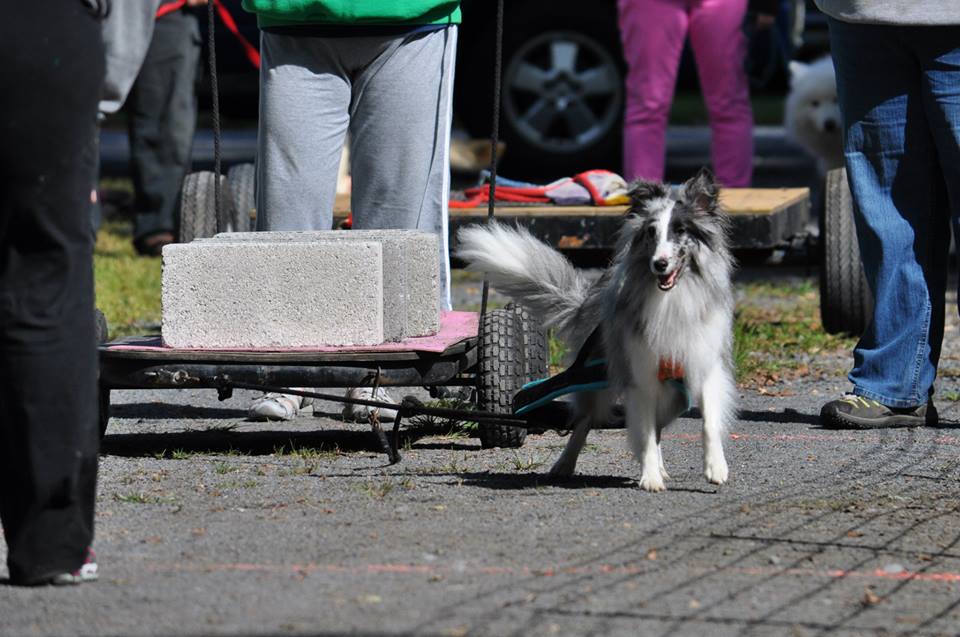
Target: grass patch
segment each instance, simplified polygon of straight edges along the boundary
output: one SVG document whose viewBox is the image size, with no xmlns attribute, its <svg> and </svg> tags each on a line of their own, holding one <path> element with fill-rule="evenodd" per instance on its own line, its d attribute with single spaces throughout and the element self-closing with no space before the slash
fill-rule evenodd
<svg viewBox="0 0 960 637">
<path fill-rule="evenodd" d="M 144 504 L 162 504 L 175 502 L 172 498 L 164 498 L 159 496 L 144 494 L 145 493 L 133 492 L 135 493 L 119 494 L 114 494 L 114 501 L 125 503 Z"/>
<path fill-rule="evenodd" d="M 744 299 L 737 308 L 734 329 L 734 360 L 739 383 L 751 384 L 766 379 L 777 379 L 784 374 L 810 372 L 810 363 L 817 355 L 850 351 L 856 340 L 840 335 L 827 334 L 823 329 L 819 309 L 819 294 L 813 281 L 805 281 L 777 285 L 769 283 L 751 283 L 744 287 Z"/>
<path fill-rule="evenodd" d="M 523 457 L 519 454 L 515 452 L 512 463 L 516 471 L 521 472 L 530 471 L 543 465 L 545 463 L 536 456 L 531 456 Z"/>
<path fill-rule="evenodd" d="M 108 322 L 110 337 L 114 338 L 152 331 L 156 330 L 161 318 L 160 293 L 161 262 L 159 257 L 145 257 L 137 255 L 132 245 L 132 231 L 130 222 L 111 220 L 105 222 L 98 233 L 94 254 L 96 304 L 104 313 Z"/>
<path fill-rule="evenodd" d="M 366 495 L 374 499 L 383 499 L 393 491 L 396 486 L 393 481 L 388 479 L 383 481 L 375 482 L 366 482 L 358 487 L 359 490 Z"/>
<path fill-rule="evenodd" d="M 282 457 L 292 457 L 296 462 L 290 473 L 294 475 L 308 475 L 314 473 L 319 467 L 322 460 L 342 455 L 341 449 L 336 445 L 329 449 L 322 447 L 298 447 L 291 441 L 286 445 L 275 446 L 274 455 Z"/>
<path fill-rule="evenodd" d="M 222 475 L 234 472 L 239 470 L 239 468 L 229 463 L 224 461 L 219 462 L 215 463 L 214 468 L 215 474 Z"/>
<path fill-rule="evenodd" d="M 416 426 L 429 430 L 439 437 L 451 439 L 460 439 L 475 436 L 478 426 L 477 422 L 426 414 L 411 417 L 410 422 Z M 461 398 L 446 398 L 425 402 L 426 407 L 469 411 L 475 409 L 475 404 Z"/>
</svg>

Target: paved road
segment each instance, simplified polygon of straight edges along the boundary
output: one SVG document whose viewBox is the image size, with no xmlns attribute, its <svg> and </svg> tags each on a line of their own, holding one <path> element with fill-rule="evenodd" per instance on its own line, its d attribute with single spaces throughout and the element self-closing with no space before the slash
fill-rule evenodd
<svg viewBox="0 0 960 637">
<path fill-rule="evenodd" d="M 105 440 L 99 495 L 97 545 L 103 580 L 73 589 L 16 589 L 0 586 L 0 635 L 330 635 L 348 632 L 365 635 L 948 635 L 960 632 L 960 433 L 949 428 L 856 433 L 821 430 L 815 417 L 821 403 L 846 388 L 839 378 L 795 381 L 774 395 L 743 391 L 740 415 L 725 441 L 733 479 L 718 489 L 701 478 L 698 420 L 682 419 L 664 436 L 670 491 L 652 495 L 637 489 L 638 468 L 626 450 L 623 430 L 593 432 L 581 461 L 579 477 L 554 483 L 544 475 L 566 440 L 554 433 L 532 436 L 520 450 L 481 450 L 475 438 L 443 436 L 423 426 L 406 430 L 403 462 L 389 467 L 364 428 L 307 413 L 294 422 L 270 425 L 243 421 L 249 393 L 219 404 L 213 392 L 115 392 L 115 415 Z M 960 416 L 956 402 L 942 401 L 943 421 L 954 426 Z M 956 374 L 940 390 L 956 393 Z M 336 412 L 334 405 L 319 405 L 320 413 Z"/>
</svg>

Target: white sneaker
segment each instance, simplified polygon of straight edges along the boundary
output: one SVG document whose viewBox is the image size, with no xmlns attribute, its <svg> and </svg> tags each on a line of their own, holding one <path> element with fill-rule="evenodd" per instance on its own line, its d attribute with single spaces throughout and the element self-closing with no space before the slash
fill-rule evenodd
<svg viewBox="0 0 960 637">
<path fill-rule="evenodd" d="M 301 408 L 312 404 L 312 399 L 290 394 L 274 393 L 267 393 L 252 404 L 248 411 L 248 420 L 274 420 L 287 421 L 295 419 L 298 415 Z"/>
<path fill-rule="evenodd" d="M 347 391 L 346 397 L 359 400 L 373 400 L 388 403 L 396 403 L 382 387 L 378 388 L 375 395 L 372 387 L 356 387 Z M 360 422 L 368 422 L 371 411 L 378 408 L 355 404 L 345 404 L 341 414 L 345 421 Z M 381 422 L 395 421 L 397 414 L 396 410 L 381 408 L 379 416 Z"/>
</svg>

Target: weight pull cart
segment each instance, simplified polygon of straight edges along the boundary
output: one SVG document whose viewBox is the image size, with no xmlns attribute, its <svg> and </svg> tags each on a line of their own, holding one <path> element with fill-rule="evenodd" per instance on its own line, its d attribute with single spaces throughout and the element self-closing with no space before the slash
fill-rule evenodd
<svg viewBox="0 0 960 637">
<path fill-rule="evenodd" d="M 317 398 L 398 410 L 392 444 L 380 435 L 391 461 L 398 461 L 396 438 L 402 419 L 412 415 L 430 415 L 478 421 L 482 447 L 520 447 L 524 442 L 531 418 L 511 415 L 514 394 L 529 382 L 547 375 L 547 343 L 545 334 L 523 307 L 513 304 L 480 315 L 473 312 L 444 312 L 439 335 L 368 347 L 240 351 L 236 350 L 192 350 L 163 347 L 158 337 L 133 337 L 100 344 L 100 433 L 104 434 L 110 417 L 110 391 L 117 389 L 216 389 L 221 400 L 227 400 L 236 388 L 288 392 Z M 293 387 L 361 387 L 474 387 L 477 411 L 429 407 L 409 401 L 400 405 L 289 389 Z M 551 428 L 564 422 L 540 423 L 536 426 Z M 105 335 L 105 322 L 101 321 L 101 340 Z"/>
</svg>

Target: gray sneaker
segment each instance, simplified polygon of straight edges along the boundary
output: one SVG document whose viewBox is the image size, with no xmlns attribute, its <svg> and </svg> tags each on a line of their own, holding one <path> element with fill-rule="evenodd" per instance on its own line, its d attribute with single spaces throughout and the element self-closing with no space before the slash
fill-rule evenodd
<svg viewBox="0 0 960 637">
<path fill-rule="evenodd" d="M 846 394 L 840 399 L 829 402 L 822 407 L 820 415 L 821 426 L 828 429 L 871 429 L 904 427 L 935 426 L 938 422 L 938 415 L 931 398 L 926 404 L 917 407 L 897 408 L 889 407 L 876 401 L 853 394 Z"/>
</svg>

